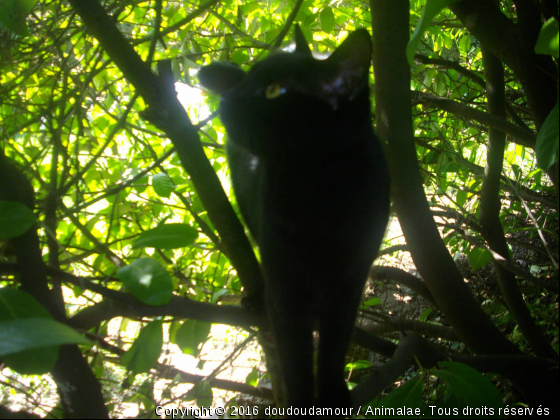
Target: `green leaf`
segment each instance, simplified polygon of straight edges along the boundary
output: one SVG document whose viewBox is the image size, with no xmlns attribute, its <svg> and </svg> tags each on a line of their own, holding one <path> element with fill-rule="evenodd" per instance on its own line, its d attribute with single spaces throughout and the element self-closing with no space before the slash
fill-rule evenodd
<svg viewBox="0 0 560 420">
<path fill-rule="evenodd" d="M 71 328 L 52 319 L 41 317 L 11 319 L 0 321 L 0 357 L 7 355 L 38 348 L 68 344 L 90 344 L 90 342 Z"/>
<path fill-rule="evenodd" d="M 30 229 L 36 221 L 36 219 L 32 211 L 25 205 L 19 202 L 0 200 L 0 239 L 10 239 L 20 236 Z"/>
<path fill-rule="evenodd" d="M 435 76 L 434 81 L 434 86 L 435 90 L 438 95 L 443 97 L 447 95 L 447 80 L 445 76 L 442 72 L 438 72 Z"/>
<path fill-rule="evenodd" d="M 538 165 L 546 171 L 550 170 L 550 167 L 559 161 L 559 105 L 558 102 L 546 119 L 537 136 L 535 149 L 537 158 Z"/>
<path fill-rule="evenodd" d="M 423 386 L 423 382 L 421 378 L 415 378 L 403 384 L 389 393 L 386 397 L 380 400 L 376 399 L 370 406 L 370 410 L 383 407 L 384 408 L 402 409 L 404 408 L 412 410 L 421 409 Z M 395 418 L 395 416 L 372 415 L 367 418 Z M 418 416 L 412 415 L 399 415 L 398 418 L 418 418 Z"/>
<path fill-rule="evenodd" d="M 344 370 L 347 371 L 354 370 L 352 371 L 370 368 L 372 367 L 372 363 L 367 360 L 357 360 L 346 365 Z"/>
<path fill-rule="evenodd" d="M 277 29 L 272 29 L 270 30 L 266 33 L 265 42 L 272 44 L 280 32 L 281 31 L 280 28 L 275 28 Z"/>
<path fill-rule="evenodd" d="M 41 318 L 52 319 L 50 314 L 34 297 L 23 291 L 6 287 L 0 290 L 0 321 L 15 319 L 30 318 L 40 317 Z M 5 364 L 13 370 L 23 374 L 43 374 L 51 371 L 55 364 L 58 357 L 58 346 L 44 347 L 36 349 L 32 349 L 12 354 L 4 355 L 2 359 Z"/>
<path fill-rule="evenodd" d="M 468 192 L 463 190 L 458 190 L 456 198 L 457 204 L 460 208 L 464 208 L 464 206 L 466 202 L 468 196 Z"/>
<path fill-rule="evenodd" d="M 315 26 L 317 20 L 319 16 L 319 13 L 311 13 L 305 17 L 303 23 L 302 23 L 300 28 L 302 31 L 306 40 L 311 40 L 312 38 L 312 33 L 308 28 Z M 298 14 L 298 15 L 302 12 L 300 11 L 304 8 L 301 8 L 299 13 Z"/>
<path fill-rule="evenodd" d="M 235 63 L 241 65 L 245 63 L 250 60 L 250 57 L 246 50 L 238 49 L 232 55 L 231 60 Z"/>
<path fill-rule="evenodd" d="M 157 306 L 167 304 L 170 300 L 172 296 L 173 285 L 170 276 L 162 265 L 154 259 L 148 258 L 140 258 L 129 265 L 118 270 L 117 276 L 123 283 L 131 294 L 143 303 L 153 306 Z"/>
<path fill-rule="evenodd" d="M 256 10 L 257 10 L 261 9 L 263 5 L 261 3 L 257 2 L 250 2 L 252 3 L 245 4 L 241 6 L 244 15 L 247 15 Z"/>
<path fill-rule="evenodd" d="M 161 173 L 152 176 L 152 185 L 156 193 L 161 197 L 169 197 L 171 193 L 175 190 L 175 186 L 172 181 L 167 174 Z"/>
<path fill-rule="evenodd" d="M 21 374 L 30 375 L 40 375 L 50 372 L 54 367 L 58 358 L 59 352 L 59 346 L 47 346 L 2 356 L 2 359 L 5 365 L 11 369 Z"/>
<path fill-rule="evenodd" d="M 382 303 L 381 299 L 379 298 L 374 297 L 365 301 L 363 304 L 364 307 L 370 307 L 378 305 Z"/>
<path fill-rule="evenodd" d="M 163 333 L 162 329 L 163 321 L 158 320 L 151 322 L 143 328 L 131 347 L 125 354 L 121 356 L 121 361 L 128 371 L 132 371 L 132 375 L 148 372 L 151 368 L 156 366 L 160 355 L 163 343 Z"/>
<path fill-rule="evenodd" d="M 465 55 L 469 52 L 471 44 L 471 39 L 470 34 L 466 34 L 461 37 L 461 38 L 459 42 L 459 49 L 461 53 Z"/>
<path fill-rule="evenodd" d="M 473 270 L 478 270 L 486 265 L 492 260 L 492 256 L 489 250 L 480 247 L 476 247 L 468 254 L 469 261 Z"/>
<path fill-rule="evenodd" d="M 335 20 L 333 12 L 331 7 L 327 6 L 320 12 L 320 17 L 321 29 L 325 32 L 329 33 L 333 31 L 334 27 Z"/>
<path fill-rule="evenodd" d="M 25 154 L 32 158 L 33 159 L 37 159 L 41 153 L 41 149 L 37 148 L 39 147 L 31 146 L 29 146 L 24 149 Z"/>
<path fill-rule="evenodd" d="M 24 36 L 30 35 L 25 19 L 37 2 L 37 0 L 2 0 L 0 3 L 0 27 L 3 26 L 12 32 L 17 35 Z"/>
<path fill-rule="evenodd" d="M 258 369 L 254 368 L 253 368 L 251 372 L 246 376 L 245 382 L 246 384 L 255 387 L 257 387 L 259 382 L 259 373 Z"/>
<path fill-rule="evenodd" d="M 436 74 L 436 69 L 427 69 L 425 75 L 423 83 L 428 86 L 432 84 Z M 433 151 L 434 154 L 437 152 Z"/>
<path fill-rule="evenodd" d="M 453 395 L 452 398 L 461 402 L 464 407 L 488 407 L 493 408 L 497 418 L 498 409 L 504 407 L 500 393 L 487 377 L 484 376 L 472 367 L 456 362 L 439 362 L 438 365 L 443 369 L 430 369 L 429 373 L 438 377 L 444 381 Z"/>
<path fill-rule="evenodd" d="M 211 300 L 211 303 L 215 304 L 218 303 L 218 302 L 222 296 L 227 294 L 231 292 L 229 291 L 231 290 L 223 288 L 225 289 L 221 289 L 213 293 Z"/>
<path fill-rule="evenodd" d="M 23 291 L 6 287 L 0 289 L 0 321 L 23 318 L 39 317 L 52 318 L 49 312 L 31 295 Z"/>
<path fill-rule="evenodd" d="M 192 68 L 200 68 L 200 65 L 199 65 L 186 57 L 184 57 L 183 60 L 183 66 L 184 70 L 186 70 Z"/>
<path fill-rule="evenodd" d="M 213 400 L 213 394 L 212 389 L 208 381 L 203 380 L 199 382 L 188 392 L 188 396 L 192 399 L 196 399 L 196 403 L 198 407 L 211 407 Z"/>
<path fill-rule="evenodd" d="M 211 327 L 211 323 L 193 320 L 186 320 L 177 330 L 175 334 L 175 342 L 181 349 L 185 353 L 193 356 L 198 357 L 200 350 L 199 346 L 207 340 Z"/>
<path fill-rule="evenodd" d="M 536 54 L 547 54 L 559 58 L 559 25 L 558 21 L 554 18 L 550 18 L 542 27 L 534 49 Z"/>
<path fill-rule="evenodd" d="M 408 43 L 406 52 L 408 61 L 410 66 L 414 68 L 414 56 L 423 35 L 433 19 L 443 8 L 459 0 L 427 0 L 420 19 L 412 37 Z"/>
<path fill-rule="evenodd" d="M 150 247 L 161 249 L 172 249 L 186 247 L 192 244 L 198 238 L 198 233 L 196 229 L 186 224 L 163 224 L 155 228 L 144 232 L 143 232 L 133 244 L 133 249 L 139 248 Z"/>
<path fill-rule="evenodd" d="M 424 310 L 422 314 L 420 315 L 419 320 L 421 322 L 425 322 L 431 313 L 432 313 L 433 309 L 434 308 L 426 308 L 428 309 Z"/>
</svg>

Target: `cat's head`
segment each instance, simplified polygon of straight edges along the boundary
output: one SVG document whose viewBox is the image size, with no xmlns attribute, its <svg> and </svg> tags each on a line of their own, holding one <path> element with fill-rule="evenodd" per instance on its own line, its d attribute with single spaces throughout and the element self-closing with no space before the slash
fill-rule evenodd
<svg viewBox="0 0 560 420">
<path fill-rule="evenodd" d="M 319 142 L 339 130 L 345 130 L 357 122 L 369 121 L 369 97 L 368 80 L 372 49 L 370 35 L 364 28 L 351 33 L 340 46 L 325 60 L 314 59 L 300 28 L 296 26 L 296 47 L 294 53 L 277 52 L 258 63 L 247 73 L 231 63 L 217 62 L 203 68 L 199 71 L 199 79 L 202 85 L 222 95 L 220 110 L 222 119 L 231 139 L 258 155 L 280 148 L 283 152 L 295 148 L 329 146 Z"/>
</svg>

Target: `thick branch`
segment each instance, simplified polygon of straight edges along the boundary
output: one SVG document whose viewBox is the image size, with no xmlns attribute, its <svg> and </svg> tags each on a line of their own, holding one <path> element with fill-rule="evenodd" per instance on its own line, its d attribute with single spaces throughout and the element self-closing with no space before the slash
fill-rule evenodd
<svg viewBox="0 0 560 420">
<path fill-rule="evenodd" d="M 106 298 L 102 302 L 86 308 L 75 315 L 69 320 L 69 324 L 75 328 L 87 330 L 99 324 L 103 321 L 118 317 L 126 317 L 134 319 L 146 317 L 171 316 L 182 319 L 193 319 L 206 322 L 231 325 L 249 329 L 251 325 L 262 325 L 262 319 L 253 313 L 239 307 L 224 305 L 218 305 L 202 302 L 198 302 L 187 298 L 173 297 L 168 304 L 160 306 L 151 306 L 142 304 L 129 296 L 123 294 L 127 299 L 120 301 Z"/>
<path fill-rule="evenodd" d="M 388 340 L 371 333 L 367 332 L 360 327 L 355 327 L 353 334 L 352 341 L 360 346 L 372 351 L 380 354 L 386 357 L 391 357 L 398 346 L 392 342 Z"/>
<path fill-rule="evenodd" d="M 56 364 L 52 371 L 53 378 L 56 382 L 66 417 L 71 418 L 108 418 L 108 413 L 105 407 L 100 385 L 81 353 L 77 345 L 60 346 L 59 354 Z M 14 247 L 22 289 L 33 296 L 60 322 L 66 322 L 65 309 L 59 306 L 59 301 L 54 292 L 49 289 L 38 236 L 35 225 L 25 233 L 11 241 Z M 9 200 L 21 202 L 33 210 L 34 192 L 32 186 L 22 173 L 0 152 L 0 200 Z"/>
<path fill-rule="evenodd" d="M 427 300 L 437 308 L 437 303 L 429 290 L 423 281 L 419 278 L 405 271 L 395 267 L 383 266 L 373 266 L 370 272 L 370 278 L 380 280 L 393 280 L 409 288 Z"/>
<path fill-rule="evenodd" d="M 517 276 L 542 287 L 552 293 L 557 294 L 560 292 L 558 285 L 550 281 L 545 280 L 534 276 L 528 271 L 514 264 L 508 259 L 497 253 L 491 250 L 490 251 L 495 262 L 503 267 Z"/>
<path fill-rule="evenodd" d="M 492 373 L 499 373 L 505 376 L 527 375 L 536 379 L 540 377 L 550 379 L 549 372 L 558 372 L 558 360 L 517 355 L 484 355 L 468 356 L 451 354 L 444 348 L 434 345 L 415 333 L 411 333 L 403 336 L 398 346 L 388 346 L 384 355 L 391 358 L 388 362 L 359 384 L 352 392 L 354 406 L 370 402 L 381 393 L 383 389 L 391 385 L 410 368 L 417 365 L 416 359 L 423 368 L 432 368 L 438 361 L 451 360 L 466 364 L 482 372 Z M 546 405 L 554 415 L 556 409 L 554 406 Z M 557 385 L 551 384 L 552 391 L 557 390 Z M 367 337 L 361 337 L 364 341 Z"/>
<path fill-rule="evenodd" d="M 410 69 L 407 63 L 405 52 L 409 36 L 409 5 L 406 1 L 372 0 L 371 5 L 373 27 L 374 39 L 374 67 L 376 84 L 377 124 L 379 136 L 388 143 L 387 155 L 391 179 L 394 204 L 413 259 L 422 277 L 440 308 L 461 340 L 477 352 L 496 354 L 517 354 L 517 350 L 499 331 L 477 304 L 459 272 L 442 240 L 435 224 L 425 197 L 414 144 L 410 99 Z"/>
<path fill-rule="evenodd" d="M 461 341 L 451 328 L 439 324 L 427 322 L 422 322 L 417 320 L 413 320 L 389 317 L 389 318 L 380 322 L 363 322 L 360 324 L 362 329 L 367 332 L 377 335 L 385 334 L 392 331 L 409 332 L 414 332 L 430 338 L 435 338 L 453 341 Z"/>
<path fill-rule="evenodd" d="M 235 266 L 247 292 L 253 295 L 260 295 L 262 285 L 260 268 L 243 228 L 231 206 L 215 173 L 204 152 L 195 128 L 177 99 L 176 94 L 164 81 L 154 75 L 123 36 L 97 0 L 70 0 L 70 2 L 87 26 L 90 33 L 95 36 L 107 53 L 123 73 L 128 81 L 136 88 L 150 107 L 146 115 L 163 130 L 173 143 L 185 169 L 189 173 L 198 194 L 221 238 L 224 252 Z"/>
<path fill-rule="evenodd" d="M 392 384 L 411 367 L 415 365 L 415 356 L 419 359 L 424 367 L 427 368 L 434 366 L 438 361 L 444 359 L 445 353 L 432 346 L 419 335 L 414 333 L 404 335 L 393 355 L 389 361 L 354 388 L 352 394 L 354 407 L 369 403 L 383 391 L 387 387 Z"/>
<path fill-rule="evenodd" d="M 492 250 L 504 256 L 508 256 L 508 249 L 500 219 L 501 204 L 500 199 L 500 180 L 503 164 L 505 144 L 505 134 L 492 126 L 489 130 L 488 142 L 487 163 L 481 191 L 480 210 L 480 221 L 483 235 Z M 494 263 L 494 268 L 496 272 L 499 286 L 507 306 L 525 337 L 536 354 L 545 357 L 557 357 L 551 346 L 538 330 L 524 301 L 517 281 L 514 274 L 498 263 Z M 505 117 L 505 95 L 504 71 L 501 61 L 491 54 L 484 46 L 482 52 L 486 79 L 489 113 L 496 117 Z"/>
</svg>

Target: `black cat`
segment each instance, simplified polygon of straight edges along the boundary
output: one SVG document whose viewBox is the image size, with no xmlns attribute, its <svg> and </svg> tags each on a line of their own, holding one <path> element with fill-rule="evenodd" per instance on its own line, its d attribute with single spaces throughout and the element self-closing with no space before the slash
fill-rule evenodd
<svg viewBox="0 0 560 420">
<path fill-rule="evenodd" d="M 369 32 L 362 29 L 351 34 L 327 60 L 315 60 L 300 30 L 296 26 L 296 49 L 294 53 L 277 52 L 254 66 L 248 74 L 228 63 L 214 63 L 199 70 L 201 84 L 221 94 L 220 114 L 228 134 L 227 150 L 233 185 L 241 212 L 260 249 L 265 285 L 265 303 L 272 328 L 289 406 L 349 407 L 351 402 L 344 376 L 345 354 L 352 332 L 356 314 L 369 268 L 377 253 L 385 230 L 389 212 L 389 181 L 381 145 L 374 134 L 370 117 L 368 78 L 372 50 Z M 313 329 L 319 332 L 317 370 L 314 374 Z"/>
</svg>

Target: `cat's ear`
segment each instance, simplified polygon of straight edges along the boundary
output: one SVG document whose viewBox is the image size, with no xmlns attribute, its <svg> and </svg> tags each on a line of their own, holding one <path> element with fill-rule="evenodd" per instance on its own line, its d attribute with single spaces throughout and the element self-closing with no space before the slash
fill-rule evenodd
<svg viewBox="0 0 560 420">
<path fill-rule="evenodd" d="M 326 74 L 326 80 L 323 81 L 325 92 L 331 95 L 344 96 L 351 100 L 357 95 L 368 81 L 369 71 L 372 55 L 372 44 L 371 37 L 368 31 L 364 29 L 358 29 L 347 37 L 343 42 L 329 57 L 326 61 L 328 70 Z"/>
<path fill-rule="evenodd" d="M 214 62 L 207 66 L 201 68 L 198 73 L 198 78 L 201 85 L 218 94 L 222 94 L 243 81 L 246 75 L 246 74 L 238 65 L 228 62 Z"/>
<path fill-rule="evenodd" d="M 308 44 L 303 33 L 300 28 L 299 25 L 295 25 L 294 29 L 295 33 L 295 43 L 296 45 L 295 52 L 311 56 L 312 54 Z"/>
</svg>

